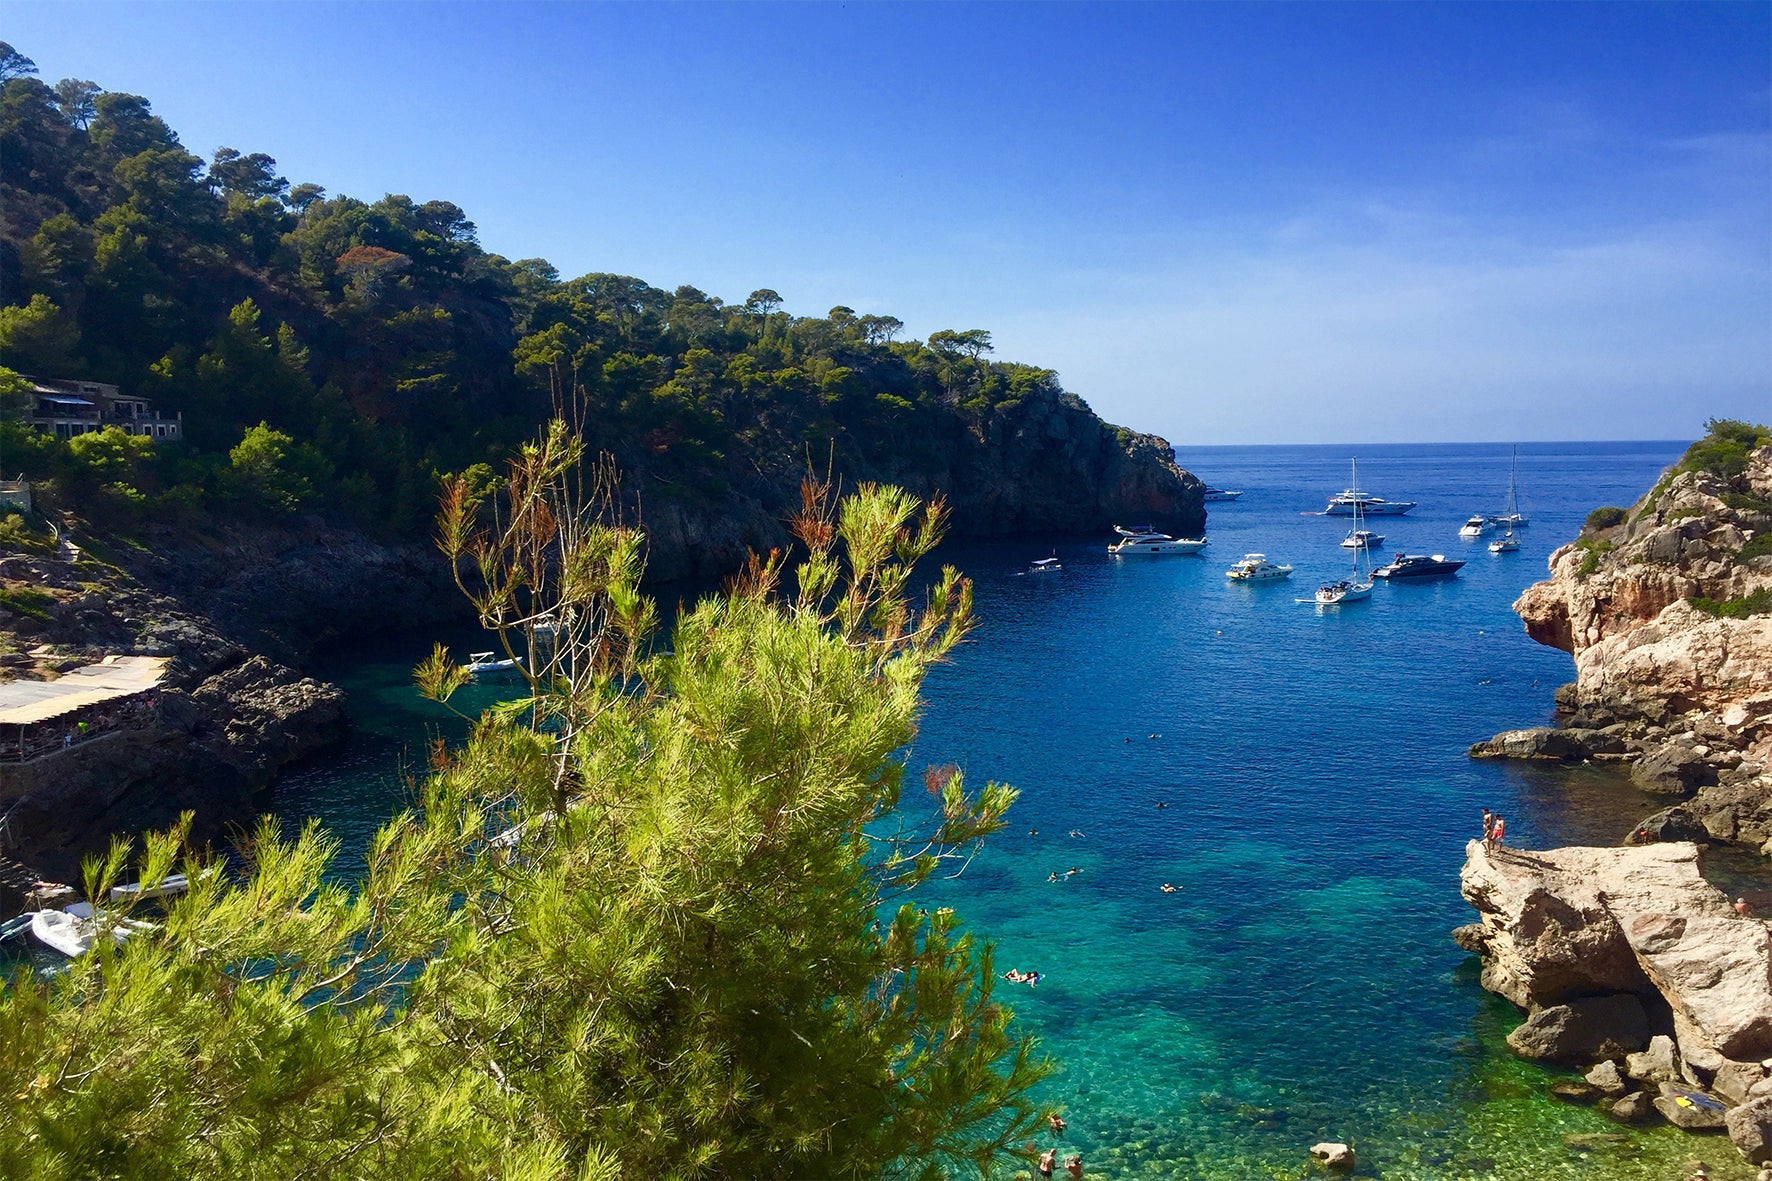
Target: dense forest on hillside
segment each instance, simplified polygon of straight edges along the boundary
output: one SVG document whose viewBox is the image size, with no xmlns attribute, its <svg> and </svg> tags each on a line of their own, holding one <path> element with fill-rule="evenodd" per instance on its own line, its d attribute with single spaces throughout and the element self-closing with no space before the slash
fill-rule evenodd
<svg viewBox="0 0 1772 1181">
<path fill-rule="evenodd" d="M 0 364 L 18 373 L 108 381 L 185 416 L 186 444 L 155 449 L 114 439 L 55 444 L 10 425 L 0 445 L 0 467 L 79 484 L 117 508 L 138 512 L 317 511 L 396 534 L 420 532 L 433 512 L 436 473 L 496 463 L 559 404 L 580 407 L 590 447 L 613 455 L 643 509 L 686 504 L 708 517 L 729 502 L 773 506 L 811 463 L 932 493 L 1018 434 L 1066 437 L 1054 414 L 1094 416 L 1045 369 L 991 360 L 987 331 L 948 331 L 905 341 L 900 320 L 839 307 L 823 317 L 792 317 L 769 289 L 733 305 L 688 285 L 669 291 L 614 273 L 564 279 L 543 259 L 510 260 L 482 248 L 467 214 L 451 202 L 391 195 L 370 203 L 281 177 L 271 156 L 221 147 L 206 163 L 139 97 L 71 78 L 49 86 L 26 57 L 0 43 Z M 1108 427 L 1088 447 L 1126 454 L 1135 437 Z M 1053 471 L 1045 484 L 1078 483 L 1076 473 Z M 1106 470 L 1095 454 L 1068 461 Z"/>
</svg>

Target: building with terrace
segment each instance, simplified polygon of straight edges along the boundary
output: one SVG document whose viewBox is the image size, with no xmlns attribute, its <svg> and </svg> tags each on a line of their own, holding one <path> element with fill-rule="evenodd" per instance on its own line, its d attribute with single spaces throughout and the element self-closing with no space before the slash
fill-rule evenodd
<svg viewBox="0 0 1772 1181">
<path fill-rule="evenodd" d="M 168 416 L 154 409 L 149 399 L 121 394 L 116 385 L 86 381 L 24 377 L 31 383 L 33 400 L 28 420 L 35 429 L 65 439 L 115 426 L 129 434 L 147 437 L 160 441 L 176 441 L 182 438 L 182 414 Z"/>
</svg>

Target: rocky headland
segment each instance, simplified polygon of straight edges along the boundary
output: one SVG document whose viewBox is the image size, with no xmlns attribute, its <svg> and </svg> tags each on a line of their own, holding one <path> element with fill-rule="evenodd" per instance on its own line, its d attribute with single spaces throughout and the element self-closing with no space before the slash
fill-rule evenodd
<svg viewBox="0 0 1772 1181">
<path fill-rule="evenodd" d="M 1550 577 L 1527 589 L 1514 605 L 1532 639 L 1571 653 L 1577 678 L 1557 691 L 1558 725 L 1505 732 L 1471 747 L 1471 756 L 1618 763 L 1641 789 L 1668 797 L 1669 805 L 1624 834 L 1621 847 L 1521 851 L 1470 843 L 1461 888 L 1481 920 L 1455 932 L 1456 941 L 1483 959 L 1482 984 L 1525 1010 L 1526 1020 L 1507 1039 L 1517 1055 L 1585 1070 L 1585 1079 L 1552 1087 L 1564 1100 L 1601 1103 L 1621 1123 L 1660 1118 L 1687 1129 L 1725 1132 L 1753 1164 L 1772 1164 L 1772 930 L 1740 900 L 1733 903 L 1702 876 L 1704 846 L 1725 841 L 1772 854 L 1772 441 L 1764 427 L 1714 421 L 1709 432 L 1631 508 L 1597 508 L 1577 539 L 1550 555 Z"/>
<path fill-rule="evenodd" d="M 1473 756 L 1619 763 L 1642 789 L 1667 796 L 1670 806 L 1638 826 L 1651 838 L 1728 841 L 1768 851 L 1772 833 L 1772 647 L 1772 553 L 1772 447 L 1758 446 L 1735 463 L 1707 465 L 1705 448 L 1714 438 L 1702 442 L 1629 510 L 1597 509 L 1578 538 L 1550 555 L 1550 577 L 1528 588 L 1514 605 L 1532 639 L 1572 654 L 1577 678 L 1557 691 L 1558 725 L 1505 732 L 1472 747 Z"/>
</svg>

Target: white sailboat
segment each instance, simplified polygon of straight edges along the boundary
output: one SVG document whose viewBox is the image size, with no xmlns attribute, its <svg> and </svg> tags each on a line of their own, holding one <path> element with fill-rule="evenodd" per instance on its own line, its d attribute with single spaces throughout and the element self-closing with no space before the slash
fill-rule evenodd
<svg viewBox="0 0 1772 1181">
<path fill-rule="evenodd" d="M 1505 513 L 1486 517 L 1487 523 L 1509 529 L 1525 526 L 1529 524 L 1529 518 L 1519 507 L 1517 493 L 1517 445 L 1513 450 L 1510 466 L 1510 476 L 1507 507 Z"/>
<path fill-rule="evenodd" d="M 1373 587 L 1370 577 L 1362 578 L 1360 563 L 1367 550 L 1364 546 L 1353 547 L 1352 567 L 1349 577 L 1320 585 L 1315 594 L 1314 601 L 1320 606 L 1334 606 L 1364 600 L 1370 597 Z M 1354 535 L 1362 531 L 1362 506 L 1356 501 L 1353 512 Z M 1357 461 L 1351 461 L 1352 471 L 1351 487 L 1357 488 Z"/>
</svg>

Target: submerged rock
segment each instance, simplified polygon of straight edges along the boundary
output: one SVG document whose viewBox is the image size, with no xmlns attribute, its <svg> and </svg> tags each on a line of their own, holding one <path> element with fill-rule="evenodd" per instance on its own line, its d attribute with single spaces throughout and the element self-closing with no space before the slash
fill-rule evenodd
<svg viewBox="0 0 1772 1181">
<path fill-rule="evenodd" d="M 1549 1089 L 1552 1097 L 1570 1104 L 1586 1105 L 1595 1103 L 1600 1097 L 1600 1091 L 1595 1087 L 1583 1081 L 1564 1079 L 1553 1083 Z"/>
<path fill-rule="evenodd" d="M 1339 1142 L 1321 1142 L 1311 1147 L 1310 1152 L 1312 1159 L 1326 1168 L 1340 1170 L 1350 1170 L 1357 1164 L 1354 1151 L 1349 1145 Z"/>
</svg>

